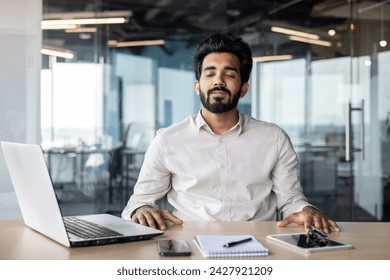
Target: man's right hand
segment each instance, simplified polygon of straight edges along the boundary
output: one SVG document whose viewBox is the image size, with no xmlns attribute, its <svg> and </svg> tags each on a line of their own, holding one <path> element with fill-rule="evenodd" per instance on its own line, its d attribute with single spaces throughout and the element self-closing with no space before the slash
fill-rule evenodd
<svg viewBox="0 0 390 280">
<path fill-rule="evenodd" d="M 150 206 L 143 206 L 138 208 L 135 212 L 131 217 L 132 221 L 149 227 L 158 229 L 163 230 L 167 229 L 166 223 L 165 225 L 165 220 L 169 221 L 176 225 L 179 225 L 183 223 L 183 221 L 175 216 L 170 211 L 166 210 L 161 211 Z"/>
</svg>

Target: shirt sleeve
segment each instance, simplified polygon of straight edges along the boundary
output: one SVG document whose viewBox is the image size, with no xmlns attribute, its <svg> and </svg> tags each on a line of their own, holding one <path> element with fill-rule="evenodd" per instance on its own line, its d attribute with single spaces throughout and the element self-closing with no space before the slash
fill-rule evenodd
<svg viewBox="0 0 390 280">
<path fill-rule="evenodd" d="M 278 143 L 278 158 L 275 166 L 271 174 L 271 177 L 274 185 L 273 190 L 277 198 L 277 206 L 279 210 L 284 218 L 293 213 L 300 212 L 304 207 L 309 206 L 316 208 L 308 202 L 300 183 L 298 175 L 298 167 L 299 165 L 297 156 L 294 150 L 289 137 L 283 130 L 280 129 Z"/>
<path fill-rule="evenodd" d="M 165 164 L 165 157 L 163 141 L 161 135 L 158 133 L 151 143 L 145 155 L 144 161 L 142 165 L 138 179 L 133 190 L 133 194 L 130 198 L 121 215 L 123 219 L 130 219 L 134 211 L 141 206 L 148 205 L 158 209 L 157 201 L 164 197 L 169 190 L 171 185 L 170 182 L 171 175 Z"/>
</svg>

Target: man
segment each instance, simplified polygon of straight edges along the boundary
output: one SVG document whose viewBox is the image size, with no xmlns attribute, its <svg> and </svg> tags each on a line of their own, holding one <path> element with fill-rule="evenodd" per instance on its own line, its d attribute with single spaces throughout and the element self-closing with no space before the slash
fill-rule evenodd
<svg viewBox="0 0 390 280">
<path fill-rule="evenodd" d="M 313 225 L 328 233 L 333 229 L 339 231 L 338 225 L 309 204 L 303 193 L 297 175 L 298 163 L 296 154 L 286 133 L 276 125 L 253 119 L 240 113 L 237 108 L 238 100 L 244 97 L 249 87 L 248 82 L 252 66 L 252 55 L 249 45 L 239 37 L 225 33 L 217 33 L 202 41 L 195 50 L 193 58 L 193 66 L 196 78 L 194 88 L 202 103 L 202 107 L 199 113 L 159 131 L 148 149 L 134 192 L 122 213 L 123 218 L 132 220 L 138 223 L 163 230 L 167 228 L 165 221 L 180 225 L 184 220 L 276 220 L 277 209 L 284 217 L 277 226 L 285 226 L 290 223 L 302 224 L 307 232 Z M 156 202 L 165 196 L 174 209 L 172 214 L 169 210 L 159 210 Z"/>
</svg>

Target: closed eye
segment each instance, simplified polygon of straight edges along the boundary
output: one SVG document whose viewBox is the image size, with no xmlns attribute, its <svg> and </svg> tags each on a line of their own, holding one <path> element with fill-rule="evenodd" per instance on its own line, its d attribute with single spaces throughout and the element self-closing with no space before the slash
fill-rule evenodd
<svg viewBox="0 0 390 280">
<path fill-rule="evenodd" d="M 236 76 L 236 73 L 234 73 L 229 72 L 225 74 L 227 75 L 226 76 L 233 78 L 237 77 Z"/>
</svg>

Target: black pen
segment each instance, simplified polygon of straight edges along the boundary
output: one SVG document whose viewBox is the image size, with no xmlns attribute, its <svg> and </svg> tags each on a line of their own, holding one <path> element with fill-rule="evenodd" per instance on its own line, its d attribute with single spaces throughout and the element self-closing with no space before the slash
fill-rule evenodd
<svg viewBox="0 0 390 280">
<path fill-rule="evenodd" d="M 252 240 L 252 238 L 247 238 L 242 240 L 241 240 L 227 243 L 223 245 L 223 247 L 227 247 L 227 248 L 237 245 L 248 242 Z"/>
</svg>

